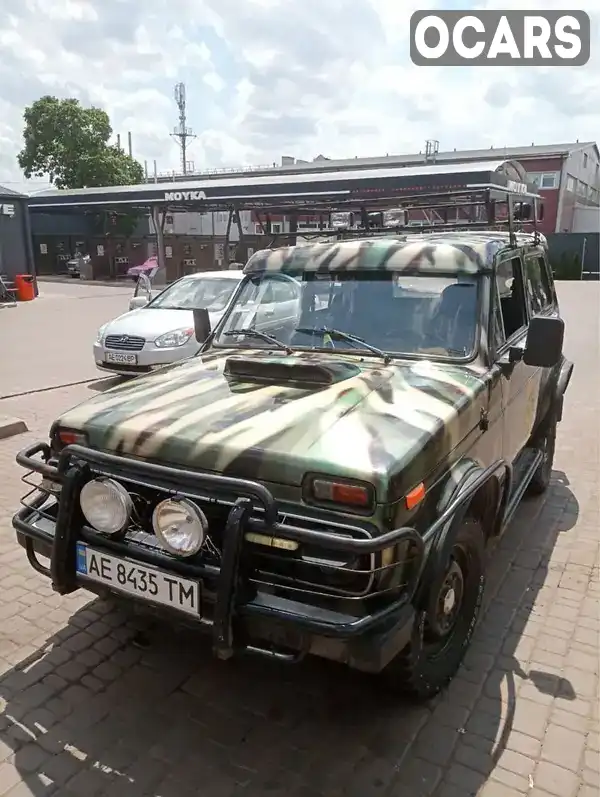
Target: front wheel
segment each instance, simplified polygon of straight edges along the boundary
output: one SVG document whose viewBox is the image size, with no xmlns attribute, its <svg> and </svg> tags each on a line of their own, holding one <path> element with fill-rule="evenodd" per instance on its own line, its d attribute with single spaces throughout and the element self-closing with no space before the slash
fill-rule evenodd
<svg viewBox="0 0 600 797">
<path fill-rule="evenodd" d="M 530 495 L 542 495 L 547 489 L 550 483 L 553 466 L 555 450 L 557 427 L 557 421 L 553 418 L 547 425 L 546 430 L 538 445 L 538 449 L 542 454 L 544 458 L 536 470 L 528 486 L 527 490 Z"/>
<path fill-rule="evenodd" d="M 447 685 L 460 667 L 471 640 L 480 610 L 485 584 L 485 537 L 480 523 L 474 519 L 466 519 L 458 531 L 448 558 L 443 576 L 430 591 L 427 610 L 418 613 L 415 620 L 411 640 L 399 656 L 386 667 L 382 673 L 391 687 L 410 697 L 420 700 L 429 700 Z"/>
</svg>

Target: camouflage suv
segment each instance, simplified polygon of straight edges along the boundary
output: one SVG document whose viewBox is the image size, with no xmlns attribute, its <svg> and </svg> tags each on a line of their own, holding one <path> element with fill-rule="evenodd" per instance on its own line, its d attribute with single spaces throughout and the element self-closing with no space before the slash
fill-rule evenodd
<svg viewBox="0 0 600 797">
<path fill-rule="evenodd" d="M 175 613 L 209 632 L 217 657 L 249 652 L 294 661 L 310 653 L 379 674 L 391 684 L 423 699 L 433 695 L 453 678 L 473 634 L 484 587 L 486 546 L 502 533 L 525 492 L 543 493 L 551 476 L 556 428 L 573 366 L 562 355 L 563 327 L 544 247 L 531 235 L 444 233 L 396 237 L 384 236 L 259 251 L 250 259 L 229 310 L 213 331 L 207 330 L 207 312 L 195 312 L 196 336 L 205 342 L 198 356 L 120 385 L 64 413 L 52 427 L 49 440 L 19 453 L 18 463 L 44 477 L 12 522 L 33 567 L 48 576 L 61 595 L 83 587 L 98 594 L 116 593 Z M 273 302 L 287 303 L 286 313 L 272 314 Z"/>
</svg>

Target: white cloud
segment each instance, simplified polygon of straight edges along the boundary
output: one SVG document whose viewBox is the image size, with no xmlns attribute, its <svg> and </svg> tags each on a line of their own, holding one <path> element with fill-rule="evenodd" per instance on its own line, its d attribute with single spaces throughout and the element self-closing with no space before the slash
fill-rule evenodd
<svg viewBox="0 0 600 797">
<path fill-rule="evenodd" d="M 152 170 L 155 158 L 160 172 L 179 168 L 179 149 L 170 134 L 179 119 L 173 96 L 174 82 L 186 82 L 189 125 L 198 137 L 190 143 L 188 156 L 198 168 L 272 163 L 287 155 L 310 159 L 320 153 L 335 158 L 419 151 L 427 138 L 439 139 L 441 149 L 484 147 L 594 139 L 600 129 L 600 59 L 593 46 L 589 64 L 580 68 L 416 67 L 410 61 L 408 51 L 409 17 L 414 10 L 455 7 L 455 0 L 362 0 L 248 0 L 147 0 L 142 4 L 128 0 L 22 0 L 0 14 L 0 185 L 21 180 L 15 157 L 20 148 L 24 107 L 46 92 L 104 106 L 124 144 L 132 131 L 134 154 Z M 565 9 L 562 0 L 530 0 L 527 9 Z M 577 3 L 593 17 L 597 42 L 600 0 Z M 503 0 L 502 8 L 523 8 L 522 0 Z M 497 8 L 497 3 L 472 2 L 471 9 Z"/>
</svg>

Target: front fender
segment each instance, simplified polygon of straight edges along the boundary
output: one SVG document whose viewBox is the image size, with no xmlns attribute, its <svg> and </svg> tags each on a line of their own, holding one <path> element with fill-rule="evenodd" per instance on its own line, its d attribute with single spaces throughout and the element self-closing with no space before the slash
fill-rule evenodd
<svg viewBox="0 0 600 797">
<path fill-rule="evenodd" d="M 466 497 L 472 484 L 484 478 L 477 491 L 491 478 L 498 478 L 493 472 L 484 477 L 486 470 L 476 461 L 466 457 L 451 468 L 438 502 L 437 513 L 439 518 L 449 510 L 452 504 L 459 502 L 458 506 L 426 542 L 426 560 L 415 599 L 415 605 L 419 608 L 423 608 L 423 602 L 432 585 L 445 571 L 445 564 L 452 546 L 455 534 L 463 522 L 474 496 Z M 505 464 L 505 478 L 500 481 L 501 488 L 498 493 L 498 500 L 495 511 L 497 521 L 492 532 L 494 534 L 508 497 L 510 486 L 509 470 Z M 497 471 L 499 471 L 503 463 L 497 462 Z M 460 503 L 461 494 L 466 496 L 464 502 Z"/>
</svg>

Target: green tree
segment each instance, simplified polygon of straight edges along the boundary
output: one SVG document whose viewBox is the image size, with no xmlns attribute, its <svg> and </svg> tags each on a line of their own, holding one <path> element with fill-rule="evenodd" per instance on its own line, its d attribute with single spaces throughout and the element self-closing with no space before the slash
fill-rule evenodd
<svg viewBox="0 0 600 797">
<path fill-rule="evenodd" d="M 18 155 L 18 162 L 26 177 L 47 177 L 58 188 L 80 188 L 113 185 L 140 184 L 144 178 L 143 168 L 135 159 L 109 143 L 112 129 L 108 115 L 102 109 L 94 107 L 86 108 L 76 99 L 61 99 L 45 95 L 24 110 L 24 147 Z"/>
</svg>

